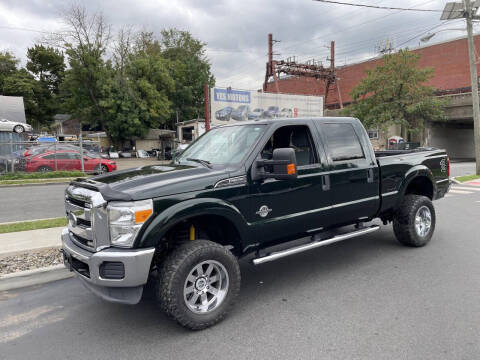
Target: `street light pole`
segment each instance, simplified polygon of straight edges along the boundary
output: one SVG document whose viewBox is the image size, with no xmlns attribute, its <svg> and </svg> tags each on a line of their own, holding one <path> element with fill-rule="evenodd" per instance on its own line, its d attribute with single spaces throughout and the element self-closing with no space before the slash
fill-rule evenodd
<svg viewBox="0 0 480 360">
<path fill-rule="evenodd" d="M 474 140 L 475 146 L 476 168 L 476 174 L 480 176 L 480 110 L 479 105 L 478 84 L 478 80 L 476 64 L 474 43 L 473 39 L 472 20 L 473 15 L 472 10 L 472 2 L 469 0 L 463 0 L 466 9 L 465 15 L 467 26 L 468 50 L 469 57 L 470 71 L 472 94 L 473 115 L 474 125 Z"/>
</svg>

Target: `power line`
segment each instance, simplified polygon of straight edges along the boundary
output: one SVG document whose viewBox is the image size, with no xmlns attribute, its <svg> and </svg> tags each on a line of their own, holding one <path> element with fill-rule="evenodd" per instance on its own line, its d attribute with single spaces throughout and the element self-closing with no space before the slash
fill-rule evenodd
<svg viewBox="0 0 480 360">
<path fill-rule="evenodd" d="M 356 24 L 343 29 L 342 28 L 342 32 L 345 32 L 345 30 L 353 29 L 374 22 L 378 21 L 391 16 L 399 14 L 403 12 L 403 10 L 400 10 L 395 12 L 368 20 L 359 24 Z M 335 34 L 337 32 L 329 32 L 331 33 L 323 34 L 320 36 L 314 37 L 310 39 L 299 41 L 293 42 L 292 45 L 280 49 L 280 51 L 283 51 L 303 43 L 310 42 L 314 40 L 324 38 L 327 36 Z M 435 0 L 428 0 L 430 1 L 423 2 L 417 6 L 422 6 L 430 3 L 434 1 Z"/>
<path fill-rule="evenodd" d="M 0 25 L 0 29 L 14 30 L 31 32 L 47 34 L 60 35 L 62 34 L 58 33 L 47 31 L 33 29 L 21 27 L 16 27 Z"/>
<path fill-rule="evenodd" d="M 431 9 L 426 9 L 406 8 L 392 7 L 382 6 L 363 4 L 359 4 L 343 2 L 328 0 L 314 0 L 312 1 L 327 3 L 342 5 L 371 8 L 375 9 L 390 10 L 410 11 L 423 12 L 443 12 L 443 10 Z M 457 12 L 460 11 L 459 9 Z"/>
<path fill-rule="evenodd" d="M 443 21 L 442 23 L 435 26 L 426 30 L 427 31 L 422 32 L 407 40 L 398 45 L 398 47 L 400 47 L 417 38 L 441 26 L 442 26 L 450 20 L 445 20 L 447 21 Z M 459 20 L 461 20 L 460 18 Z M 450 23 L 452 23 L 451 21 Z"/>
</svg>

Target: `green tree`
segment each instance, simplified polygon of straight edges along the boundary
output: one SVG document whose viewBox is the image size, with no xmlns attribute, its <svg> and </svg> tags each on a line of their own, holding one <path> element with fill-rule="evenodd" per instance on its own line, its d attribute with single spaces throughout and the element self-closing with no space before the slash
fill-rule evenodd
<svg viewBox="0 0 480 360">
<path fill-rule="evenodd" d="M 430 86 L 425 85 L 433 76 L 433 69 L 429 68 L 418 69 L 417 65 L 420 56 L 408 50 L 401 50 L 394 54 L 386 54 L 381 64 L 370 70 L 366 70 L 366 76 L 353 90 L 351 94 L 353 101 L 352 105 L 344 109 L 343 114 L 351 114 L 360 119 L 366 128 L 373 128 L 377 127 L 382 131 L 386 131 L 391 124 L 401 124 L 403 138 L 408 139 L 409 134 L 418 132 L 423 128 L 425 121 L 444 120 L 444 109 L 446 102 L 434 96 L 434 89 Z"/>
<path fill-rule="evenodd" d="M 48 126 L 52 124 L 54 115 L 60 111 L 60 105 L 62 102 L 59 96 L 59 87 L 64 77 L 65 67 L 64 56 L 60 51 L 51 47 L 46 47 L 42 45 L 36 45 L 26 51 L 28 60 L 26 66 L 27 70 L 36 77 L 37 82 L 33 96 L 36 106 L 35 113 L 31 115 L 35 118 L 37 125 L 44 125 Z"/>
<path fill-rule="evenodd" d="M 167 96 L 174 90 L 174 82 L 169 73 L 168 68 L 169 61 L 163 58 L 156 41 L 151 37 L 145 37 L 143 33 L 139 35 L 135 45 L 133 45 L 130 36 L 120 31 L 119 39 L 115 49 L 113 75 L 110 84 L 110 96 L 103 104 L 106 110 L 106 128 L 111 138 L 118 143 L 133 136 L 143 136 L 151 128 L 157 128 L 165 124 L 171 113 L 171 103 Z"/>
<path fill-rule="evenodd" d="M 63 20 L 67 27 L 65 31 L 51 36 L 49 42 L 59 48 L 63 48 L 68 58 L 69 68 L 65 73 L 64 80 L 61 85 L 61 94 L 64 99 L 64 109 L 83 122 L 105 128 L 105 110 L 102 104 L 109 92 L 107 87 L 111 73 L 111 66 L 109 61 L 105 59 L 107 50 L 110 40 L 110 26 L 105 20 L 101 13 L 89 14 L 84 6 L 78 5 L 72 5 L 63 15 Z"/>
<path fill-rule="evenodd" d="M 39 109 L 36 96 L 41 91 L 38 85 L 38 81 L 26 69 L 17 67 L 20 61 L 11 54 L 7 52 L 0 53 L 0 85 L 1 95 L 10 96 L 19 96 L 23 97 L 26 117 L 27 122 L 38 127 L 37 116 Z"/>
<path fill-rule="evenodd" d="M 34 74 L 43 85 L 54 94 L 58 94 L 59 86 L 63 79 L 65 70 L 65 61 L 63 53 L 57 49 L 36 44 L 34 47 L 27 49 L 27 56 L 28 60 L 26 66 L 27 70 Z"/>
<path fill-rule="evenodd" d="M 171 75 L 175 80 L 175 84 L 174 91 L 169 95 L 173 103 L 173 112 L 169 120 L 169 127 L 173 128 L 176 121 L 177 112 L 180 120 L 182 121 L 198 117 L 204 116 L 204 100 L 203 87 L 206 82 L 211 86 L 215 86 L 215 79 L 211 72 L 211 66 L 205 54 L 205 48 L 206 44 L 195 38 L 187 31 L 183 31 L 175 29 L 170 29 L 161 31 L 160 46 L 164 57 L 170 61 L 169 70 Z"/>
<path fill-rule="evenodd" d="M 29 72 L 22 68 L 17 70 L 7 78 L 5 78 L 3 87 L 5 96 L 19 96 L 23 97 L 24 102 L 25 114 L 27 122 L 38 128 L 37 116 L 39 109 L 36 96 L 40 91 L 38 82 L 35 79 Z"/>
<path fill-rule="evenodd" d="M 0 94 L 5 95 L 5 87 L 4 89 L 6 79 L 11 76 L 17 72 L 17 67 L 19 60 L 13 55 L 7 51 L 3 52 L 0 51 Z"/>
</svg>

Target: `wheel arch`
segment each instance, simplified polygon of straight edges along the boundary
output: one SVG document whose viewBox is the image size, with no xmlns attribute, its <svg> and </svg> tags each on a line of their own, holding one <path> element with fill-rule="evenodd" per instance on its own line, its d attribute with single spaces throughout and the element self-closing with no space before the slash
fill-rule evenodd
<svg viewBox="0 0 480 360">
<path fill-rule="evenodd" d="M 238 209 L 232 205 L 218 199 L 194 199 L 178 203 L 168 208 L 155 216 L 147 226 L 136 243 L 137 247 L 159 246 L 161 243 L 169 240 L 169 236 L 175 229 L 179 229 L 193 224 L 200 235 L 200 230 L 208 232 L 214 238 L 210 240 L 226 245 L 233 245 L 232 252 L 239 256 L 243 251 L 247 237 L 247 224 L 245 220 Z M 222 235 L 227 236 L 227 240 L 222 240 L 218 237 Z"/>
<path fill-rule="evenodd" d="M 424 165 L 413 166 L 406 174 L 399 191 L 400 195 L 397 202 L 397 207 L 401 202 L 405 196 L 410 194 L 426 196 L 431 200 L 433 200 L 436 192 L 436 185 L 434 180 L 433 175 L 430 169 Z"/>
</svg>

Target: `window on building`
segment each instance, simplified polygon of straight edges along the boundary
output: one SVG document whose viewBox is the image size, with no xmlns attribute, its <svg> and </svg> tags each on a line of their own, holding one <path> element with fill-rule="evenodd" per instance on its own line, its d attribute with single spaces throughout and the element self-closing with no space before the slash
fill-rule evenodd
<svg viewBox="0 0 480 360">
<path fill-rule="evenodd" d="M 334 161 L 340 161 L 365 158 L 363 150 L 358 137 L 352 125 L 347 123 L 326 123 L 321 125 L 325 136 L 326 143 L 330 157 Z"/>
<path fill-rule="evenodd" d="M 374 129 L 369 129 L 368 131 L 368 135 L 371 140 L 378 140 L 379 138 L 379 132 L 378 128 Z"/>
</svg>

